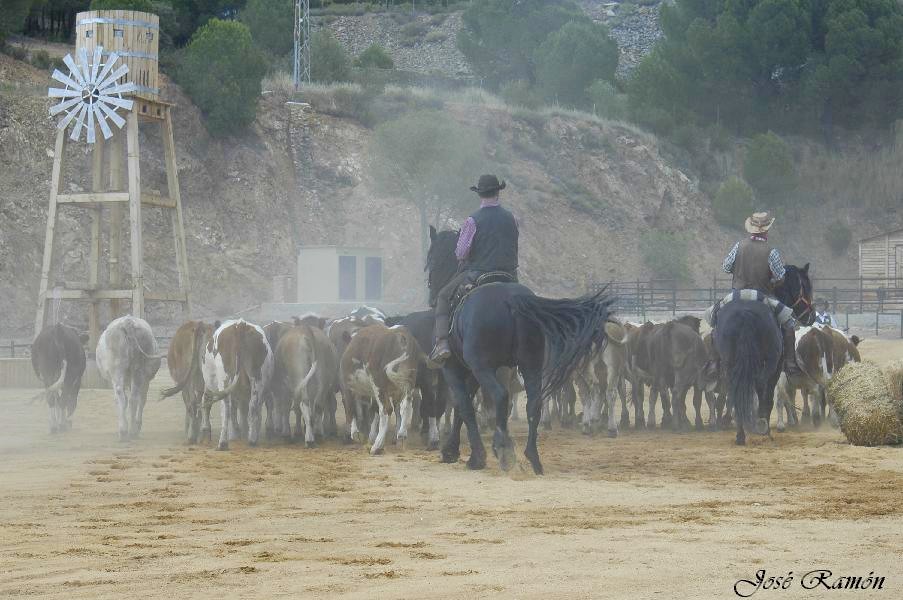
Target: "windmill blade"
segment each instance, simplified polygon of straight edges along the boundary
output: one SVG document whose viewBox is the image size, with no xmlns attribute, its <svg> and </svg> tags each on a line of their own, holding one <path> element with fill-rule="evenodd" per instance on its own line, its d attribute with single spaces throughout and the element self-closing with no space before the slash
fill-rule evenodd
<svg viewBox="0 0 903 600">
<path fill-rule="evenodd" d="M 48 88 L 48 97 L 53 98 L 66 98 L 79 97 L 81 96 L 81 92 L 77 90 L 56 88 Z"/>
<path fill-rule="evenodd" d="M 83 87 L 84 84 L 78 82 L 74 80 L 58 70 L 54 70 L 53 74 L 51 76 L 53 79 L 63 84 L 76 89 Z M 73 75 L 74 73 L 77 77 L 77 73 L 73 70 Z"/>
<path fill-rule="evenodd" d="M 115 86 L 98 89 L 101 95 L 106 95 L 123 94 L 133 92 L 137 90 L 136 84 L 132 82 L 127 82 Z"/>
<path fill-rule="evenodd" d="M 97 88 L 102 88 L 106 87 L 117 80 L 121 77 L 128 73 L 129 69 L 126 64 L 122 64 L 111 74 L 106 77 L 101 83 L 97 84 Z"/>
<path fill-rule="evenodd" d="M 114 52 L 109 55 L 105 64 L 103 68 L 98 75 L 95 83 L 104 81 L 104 80 L 109 73 L 119 57 L 117 53 Z"/>
<path fill-rule="evenodd" d="M 97 99 L 101 102 L 107 103 L 126 110 L 132 110 L 133 105 L 133 101 L 123 99 L 113 96 L 102 95 Z"/>
<path fill-rule="evenodd" d="M 93 104 L 92 110 L 103 135 L 104 139 L 109 140 L 112 136 L 112 132 L 106 121 L 104 114 L 101 109 L 102 104 Z"/>
<path fill-rule="evenodd" d="M 78 96 L 69 100 L 60 103 L 50 108 L 49 112 L 50 116 L 54 116 L 62 112 L 67 110 L 82 101 L 80 93 Z"/>
<path fill-rule="evenodd" d="M 83 103 L 80 108 L 76 122 L 71 135 L 70 134 L 70 139 L 74 141 L 78 141 L 88 108 L 88 105 Z"/>
<path fill-rule="evenodd" d="M 96 132 L 94 114 L 93 106 L 88 104 L 87 117 L 87 144 L 94 144 L 96 141 Z"/>
<path fill-rule="evenodd" d="M 69 53 L 63 59 L 64 62 L 69 68 L 72 75 L 78 83 L 73 87 L 80 87 L 86 85 L 86 82 L 83 77 L 82 77 L 78 67 L 75 62 Z M 53 77 L 58 80 L 55 73 Z M 66 83 L 64 80 L 60 82 Z"/>
<path fill-rule="evenodd" d="M 108 118 L 113 121 L 116 126 L 121 129 L 125 125 L 126 121 L 121 117 L 112 109 L 102 102 L 98 102 L 95 106 L 99 107 Z"/>
<path fill-rule="evenodd" d="M 79 57 L 80 65 L 82 69 L 81 74 L 86 84 L 91 82 L 89 80 L 90 74 L 90 70 L 88 62 L 87 50 L 84 47 L 79 50 Z"/>
<path fill-rule="evenodd" d="M 97 83 L 97 77 L 102 57 L 102 46 L 96 46 L 94 50 L 93 58 L 92 62 L 91 71 L 90 83 Z"/>
<path fill-rule="evenodd" d="M 60 130 L 64 130 L 75 117 L 79 113 L 80 107 L 77 107 L 68 112 L 66 116 L 62 119 L 60 121 L 56 127 Z"/>
</svg>

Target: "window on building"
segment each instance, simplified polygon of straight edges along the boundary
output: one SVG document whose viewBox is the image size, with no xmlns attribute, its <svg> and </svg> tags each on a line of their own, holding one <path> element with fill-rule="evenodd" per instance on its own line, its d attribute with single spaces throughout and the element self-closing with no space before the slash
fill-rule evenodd
<svg viewBox="0 0 903 600">
<path fill-rule="evenodd" d="M 365 262 L 365 300 L 382 300 L 382 259 L 379 257 L 366 257 Z"/>
<path fill-rule="evenodd" d="M 357 278 L 357 261 L 355 256 L 339 256 L 339 299 L 345 301 L 357 300 L 357 292 L 356 288 Z"/>
</svg>

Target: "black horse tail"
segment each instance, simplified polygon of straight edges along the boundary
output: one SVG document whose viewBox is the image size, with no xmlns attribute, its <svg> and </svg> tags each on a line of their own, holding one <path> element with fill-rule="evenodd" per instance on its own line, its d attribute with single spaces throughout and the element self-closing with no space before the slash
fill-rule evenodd
<svg viewBox="0 0 903 600">
<path fill-rule="evenodd" d="M 759 338 L 759 329 L 762 325 L 755 313 L 743 310 L 735 313 L 729 321 L 725 320 L 724 326 L 729 327 L 732 331 L 725 331 L 726 339 L 733 339 L 733 347 L 730 351 L 731 360 L 729 369 L 728 398 L 735 408 L 735 417 L 746 431 L 756 432 L 755 376 L 762 368 L 764 358 Z"/>
<path fill-rule="evenodd" d="M 604 350 L 607 340 L 604 331 L 604 326 L 610 315 L 610 307 L 614 299 L 604 287 L 601 291 L 575 299 L 552 299 L 529 295 L 517 295 L 510 300 L 513 314 L 528 321 L 539 329 L 545 338 L 546 355 L 541 396 L 544 400 L 559 392 L 575 372 L 582 371 L 593 356 Z"/>
</svg>

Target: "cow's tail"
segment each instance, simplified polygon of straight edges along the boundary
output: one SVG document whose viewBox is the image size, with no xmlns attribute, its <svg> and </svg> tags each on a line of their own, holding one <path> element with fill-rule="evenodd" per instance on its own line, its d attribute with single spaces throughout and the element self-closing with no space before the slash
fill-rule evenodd
<svg viewBox="0 0 903 600">
<path fill-rule="evenodd" d="M 173 387 L 162 390 L 159 401 L 172 396 L 182 391 L 192 379 L 197 369 L 201 368 L 198 362 L 198 357 L 200 350 L 202 340 L 202 336 L 204 332 L 204 326 L 199 324 L 195 331 L 192 347 L 192 354 L 190 366 L 184 378 Z"/>
<path fill-rule="evenodd" d="M 140 354 L 149 359 L 160 359 L 164 358 L 164 355 L 158 354 L 151 354 L 143 349 L 139 340 L 134 331 L 135 327 L 133 322 L 129 321 L 126 321 L 124 329 L 125 329 L 126 335 Z"/>
<path fill-rule="evenodd" d="M 614 300 L 605 288 L 596 293 L 575 299 L 552 299 L 529 295 L 514 296 L 509 300 L 513 314 L 534 326 L 542 333 L 545 340 L 546 351 L 541 398 L 546 399 L 557 393 L 570 380 L 572 373 L 583 371 L 591 358 L 603 350 L 607 341 L 603 328 L 610 317 L 610 307 Z"/>
<path fill-rule="evenodd" d="M 209 390 L 209 400 L 204 399 L 206 404 L 212 404 L 225 398 L 232 393 L 241 381 L 241 371 L 242 361 L 241 350 L 242 344 L 239 342 L 235 362 L 235 381 L 222 391 Z"/>
<path fill-rule="evenodd" d="M 60 375 L 57 381 L 50 386 L 46 390 L 48 394 L 53 393 L 58 393 L 62 387 L 66 376 L 67 370 L 67 361 L 62 359 L 61 364 L 61 370 Z"/>
<path fill-rule="evenodd" d="M 299 383 L 295 388 L 293 398 L 296 399 L 300 399 L 301 395 L 306 389 L 317 370 L 318 361 L 314 360 L 311 365 L 310 369 L 306 375 Z"/>
</svg>

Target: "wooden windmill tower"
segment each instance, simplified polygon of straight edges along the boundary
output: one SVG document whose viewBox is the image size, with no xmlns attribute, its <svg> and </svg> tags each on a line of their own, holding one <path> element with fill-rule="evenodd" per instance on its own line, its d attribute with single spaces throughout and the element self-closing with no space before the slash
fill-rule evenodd
<svg viewBox="0 0 903 600">
<path fill-rule="evenodd" d="M 99 332 L 99 303 L 111 300 L 113 317 L 118 316 L 123 301 L 131 301 L 131 315 L 144 317 L 146 301 L 179 302 L 185 314 L 190 313 L 186 244 L 173 138 L 172 105 L 159 100 L 158 72 L 159 18 L 155 15 L 137 11 L 105 10 L 78 13 L 76 20 L 76 56 L 67 55 L 64 60 L 70 72 L 54 71 L 52 78 L 66 87 L 49 89 L 49 97 L 61 99 L 50 111 L 51 116 L 60 115 L 54 153 L 48 214 L 35 326 L 35 335 L 43 328 L 49 298 L 90 302 L 89 326 L 92 346 L 96 343 Z M 91 215 L 91 239 L 87 283 L 59 285 L 63 273 L 56 273 L 53 283 L 50 275 L 54 264 L 54 236 L 58 212 L 63 205 L 89 210 Z M 175 292 L 146 291 L 143 273 L 142 208 L 146 206 L 168 209 L 171 215 L 178 288 Z M 142 193 L 139 156 L 139 125 L 143 121 L 161 125 L 167 184 L 167 196 Z M 93 151 L 91 166 L 91 192 L 61 194 L 64 151 L 68 142 L 79 142 L 82 132 Z M 128 210 L 130 251 L 130 279 L 124 279 L 121 267 L 121 228 L 123 209 Z M 102 283 L 102 223 L 108 221 L 108 267 Z"/>
</svg>

